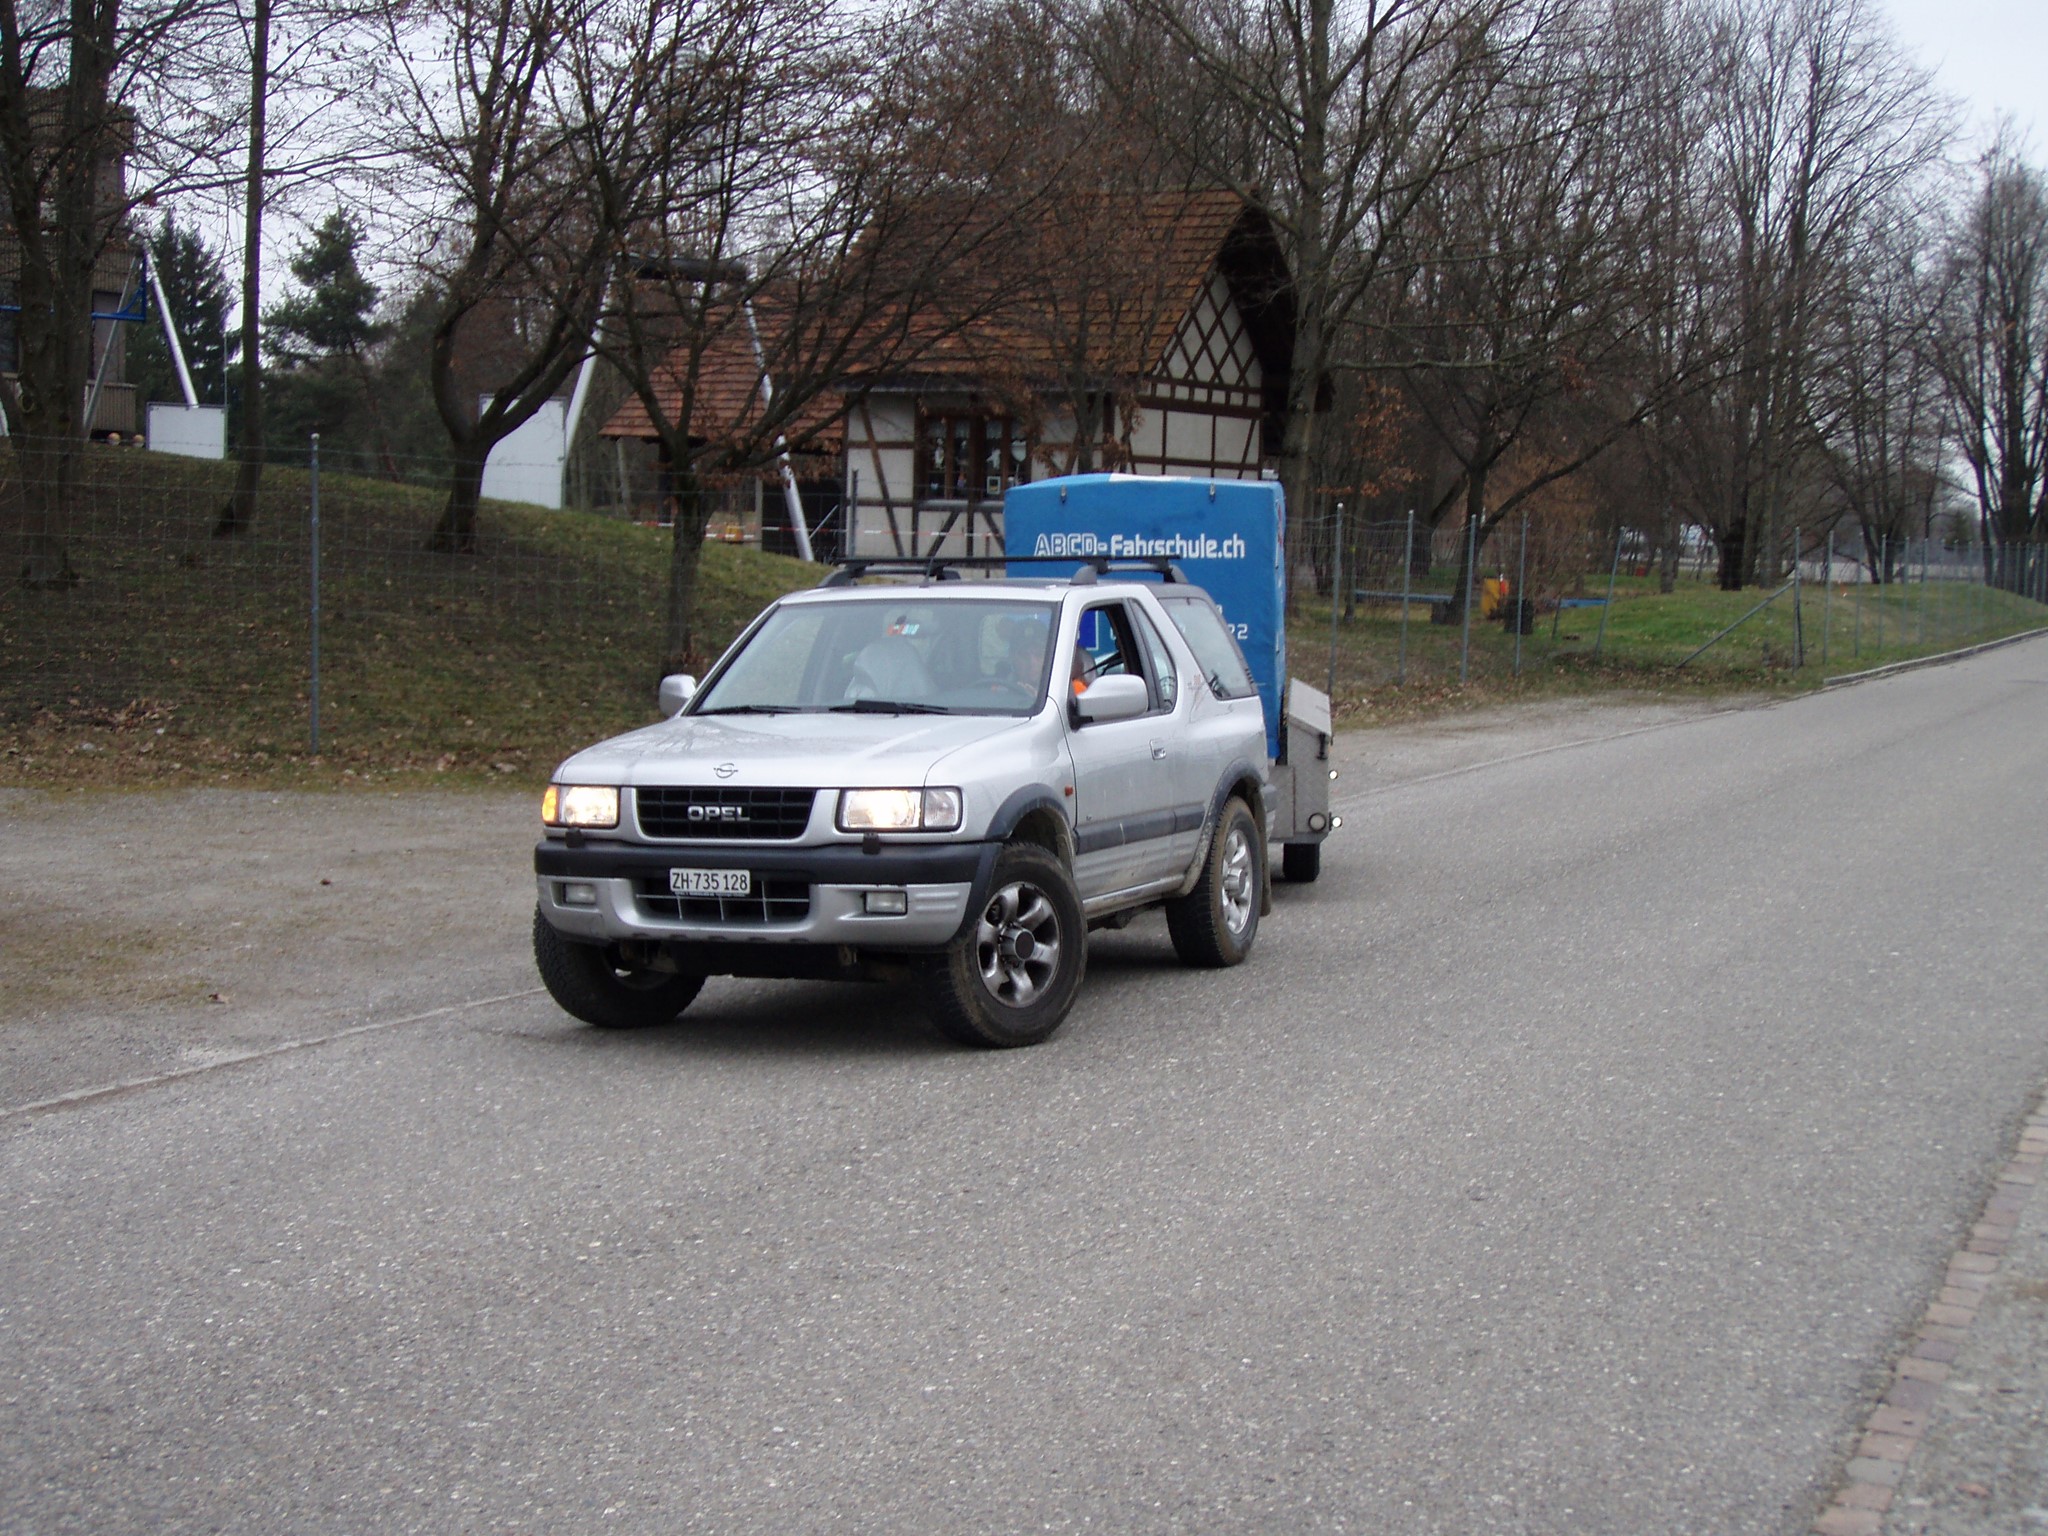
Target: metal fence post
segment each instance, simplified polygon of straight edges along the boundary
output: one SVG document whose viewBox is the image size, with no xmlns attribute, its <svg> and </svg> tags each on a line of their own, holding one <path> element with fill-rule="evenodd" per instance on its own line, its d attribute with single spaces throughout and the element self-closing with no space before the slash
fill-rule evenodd
<svg viewBox="0 0 2048 1536">
<path fill-rule="evenodd" d="M 319 476 L 319 433 L 312 433 L 310 442 L 309 465 L 310 539 L 310 755 L 317 758 L 320 753 L 320 626 L 321 622 Z"/>
<path fill-rule="evenodd" d="M 1614 549 L 1606 598 L 1602 606 L 1602 613 L 1594 653 L 1596 657 L 1600 655 L 1604 644 L 1604 635 L 1613 600 L 1622 544 L 1623 528 L 1617 525 Z"/>
<path fill-rule="evenodd" d="M 1829 640 L 1831 620 L 1833 528 L 1829 527 L 1823 561 L 1823 628 L 1820 663 L 1825 671 L 1829 661 Z"/>
<path fill-rule="evenodd" d="M 1412 507 L 1407 513 L 1403 568 L 1403 580 L 1397 667 L 1397 686 L 1405 686 L 1405 664 L 1407 652 L 1409 616 L 1415 528 L 1415 515 Z"/>
<path fill-rule="evenodd" d="M 1519 679 L 1522 663 L 1522 644 L 1524 605 L 1527 601 L 1525 590 L 1528 546 L 1529 514 L 1525 509 L 1522 520 L 1517 582 L 1513 596 L 1511 612 L 1514 629 L 1514 675 Z"/>
<path fill-rule="evenodd" d="M 1333 705 L 1336 698 L 1335 680 L 1337 663 L 1339 620 L 1342 587 L 1344 503 L 1340 500 L 1335 503 L 1332 534 L 1331 571 L 1331 608 L 1327 694 Z"/>
<path fill-rule="evenodd" d="M 1459 680 L 1462 686 L 1468 681 L 1469 667 L 1472 590 L 1473 569 L 1476 562 L 1476 539 L 1478 519 L 1468 514 L 1468 531 L 1463 600 L 1463 621 L 1461 639 L 1461 656 Z"/>
<path fill-rule="evenodd" d="M 1929 540 L 1923 536 L 1921 542 L 1918 637 L 1921 647 L 1926 645 L 1928 622 L 1928 588 Z"/>
<path fill-rule="evenodd" d="M 1792 528 L 1792 582 L 1794 647 L 1793 663 L 1795 671 L 1803 669 L 1804 658 L 1803 614 L 1801 604 L 1801 541 L 1799 527 Z"/>
</svg>

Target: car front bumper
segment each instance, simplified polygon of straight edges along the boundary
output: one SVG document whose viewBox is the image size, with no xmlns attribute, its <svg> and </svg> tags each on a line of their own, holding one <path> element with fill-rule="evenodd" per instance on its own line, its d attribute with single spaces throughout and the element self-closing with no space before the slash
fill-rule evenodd
<svg viewBox="0 0 2048 1536">
<path fill-rule="evenodd" d="M 652 846 L 585 839 L 577 846 L 549 837 L 535 848 L 535 871 L 542 918 L 566 937 L 592 942 L 635 940 L 675 943 L 704 942 L 802 946 L 832 945 L 880 952 L 942 949 L 959 932 L 979 893 L 985 893 L 1000 844 L 992 842 L 896 845 L 839 844 L 804 848 L 701 844 Z M 671 869 L 748 870 L 756 896 L 732 899 L 675 897 L 668 889 Z M 905 896 L 905 913 L 885 916 L 864 910 L 867 892 L 901 890 Z"/>
</svg>

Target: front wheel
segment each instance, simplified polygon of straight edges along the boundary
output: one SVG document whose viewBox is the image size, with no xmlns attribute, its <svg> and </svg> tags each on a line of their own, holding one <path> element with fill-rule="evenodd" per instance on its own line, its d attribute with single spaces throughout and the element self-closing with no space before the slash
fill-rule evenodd
<svg viewBox="0 0 2048 1536">
<path fill-rule="evenodd" d="M 533 933 L 535 963 L 548 992 L 565 1012 L 592 1026 L 616 1029 L 650 1027 L 672 1022 L 702 990 L 704 978 L 654 968 L 624 946 L 577 943 L 562 937 L 536 908 Z"/>
<path fill-rule="evenodd" d="M 997 856 L 989 896 L 963 932 L 925 975 L 925 993 L 933 1020 L 942 1033 L 962 1043 L 996 1049 L 1038 1044 L 1055 1032 L 1069 1011 L 1085 971 L 1085 919 L 1070 874 L 1056 856 L 1034 845 L 1011 845 Z"/>
<path fill-rule="evenodd" d="M 1239 964 L 1250 952 L 1258 926 L 1262 882 L 1260 860 L 1265 843 L 1256 820 L 1243 800 L 1233 797 L 1224 804 L 1200 879 L 1188 896 L 1168 901 L 1165 908 L 1171 940 L 1181 960 L 1190 966 L 1221 967 Z"/>
</svg>

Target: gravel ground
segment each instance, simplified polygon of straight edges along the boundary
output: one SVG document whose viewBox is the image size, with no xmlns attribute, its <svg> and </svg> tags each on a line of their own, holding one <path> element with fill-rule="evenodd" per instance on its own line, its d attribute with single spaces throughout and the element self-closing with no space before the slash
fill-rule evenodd
<svg viewBox="0 0 2048 1536">
<path fill-rule="evenodd" d="M 135 791 L 0 789 L 0 834 L 9 850 L 0 881 L 0 1100 L 11 1106 L 215 1062 L 271 1045 L 534 987 L 528 944 L 538 784 L 513 793 L 477 791 L 333 792 L 202 789 Z M 1648 702 L 1541 702 L 1339 738 L 1340 804 L 1373 790 L 1508 757 L 1675 722 L 1738 705 Z"/>
</svg>

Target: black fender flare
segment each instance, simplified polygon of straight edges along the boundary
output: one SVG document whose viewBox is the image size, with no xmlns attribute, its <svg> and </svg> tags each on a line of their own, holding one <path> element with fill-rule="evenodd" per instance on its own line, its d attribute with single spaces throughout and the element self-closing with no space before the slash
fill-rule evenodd
<svg viewBox="0 0 2048 1536">
<path fill-rule="evenodd" d="M 1261 876 L 1261 917 L 1271 914 L 1272 888 L 1270 862 L 1266 850 L 1267 831 L 1266 776 L 1263 766 L 1247 758 L 1237 758 L 1224 769 L 1211 796 L 1199 845 L 1199 855 L 1191 867 L 1180 894 L 1184 896 L 1193 890 L 1208 857 L 1224 805 L 1237 791 L 1239 785 L 1248 782 L 1257 788 L 1257 792 L 1245 797 L 1258 829 L 1259 856 Z"/>
<path fill-rule="evenodd" d="M 1060 828 L 1060 847 L 1054 851 L 1071 870 L 1074 856 L 1071 814 L 1068 806 L 1049 786 L 1031 785 L 1016 790 L 1003 802 L 992 817 L 985 835 L 989 840 L 999 843 L 1007 842 L 1027 815 L 1040 810 L 1049 812 Z"/>
<path fill-rule="evenodd" d="M 991 819 L 981 844 L 982 854 L 972 885 L 962 932 L 972 925 L 990 897 L 996 859 L 1027 815 L 1043 810 L 1050 813 L 1060 830 L 1056 855 L 1071 875 L 1074 857 L 1072 826 L 1067 807 L 1051 789 L 1043 785 L 1032 785 L 1015 790 L 1000 806 Z"/>
</svg>

